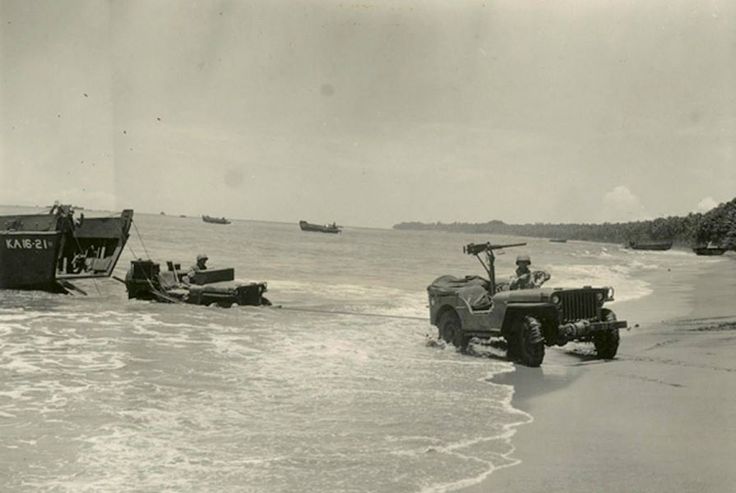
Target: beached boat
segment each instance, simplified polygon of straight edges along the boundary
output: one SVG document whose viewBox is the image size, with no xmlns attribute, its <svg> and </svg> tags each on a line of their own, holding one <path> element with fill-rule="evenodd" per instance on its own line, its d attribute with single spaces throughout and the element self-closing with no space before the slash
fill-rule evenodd
<svg viewBox="0 0 736 493">
<path fill-rule="evenodd" d="M 315 232 L 327 233 L 331 233 L 335 234 L 341 232 L 341 227 L 337 225 L 334 222 L 330 225 L 321 225 L 310 223 L 303 220 L 299 220 L 299 225 L 302 231 Z"/>
<path fill-rule="evenodd" d="M 668 240 L 664 241 L 658 241 L 644 242 L 630 241 L 627 247 L 636 250 L 644 250 L 659 251 L 663 251 L 671 249 L 673 242 Z"/>
<path fill-rule="evenodd" d="M 707 246 L 693 247 L 693 250 L 696 255 L 703 256 L 716 256 L 721 255 L 725 253 L 726 249 L 710 245 Z"/>
<path fill-rule="evenodd" d="M 88 218 L 81 214 L 76 220 L 72 206 L 54 205 L 47 214 L 0 215 L 0 289 L 20 289 L 65 292 L 76 289 L 69 281 L 82 279 L 110 277 L 127 241 L 133 217 L 133 210 L 125 210 L 118 216 Z"/>
<path fill-rule="evenodd" d="M 207 223 L 222 224 L 229 224 L 232 222 L 230 221 L 224 217 L 221 218 L 213 217 L 206 215 L 202 215 L 202 220 Z"/>
</svg>

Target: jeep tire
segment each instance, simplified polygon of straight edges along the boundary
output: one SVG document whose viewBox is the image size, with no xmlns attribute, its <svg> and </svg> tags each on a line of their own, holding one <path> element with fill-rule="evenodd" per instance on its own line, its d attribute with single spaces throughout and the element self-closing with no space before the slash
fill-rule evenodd
<svg viewBox="0 0 736 493">
<path fill-rule="evenodd" d="M 600 332 L 594 335 L 593 340 L 596 351 L 598 357 L 604 359 L 613 359 L 616 355 L 620 340 L 619 329 L 612 329 Z M 616 321 L 616 316 L 614 312 L 607 309 L 603 309 L 601 315 L 602 320 L 608 322 Z"/>
<path fill-rule="evenodd" d="M 439 337 L 446 342 L 454 344 L 459 351 L 464 351 L 467 344 L 467 339 L 463 333 L 461 321 L 457 314 L 454 310 L 446 310 L 439 318 L 438 325 L 439 333 Z"/>
<path fill-rule="evenodd" d="M 515 321 L 512 339 L 509 345 L 509 349 L 513 348 L 513 352 L 509 355 L 523 365 L 530 367 L 538 367 L 541 365 L 545 355 L 545 348 L 544 341 L 541 334 L 541 325 L 539 321 L 533 317 L 529 316 L 521 316 Z"/>
</svg>

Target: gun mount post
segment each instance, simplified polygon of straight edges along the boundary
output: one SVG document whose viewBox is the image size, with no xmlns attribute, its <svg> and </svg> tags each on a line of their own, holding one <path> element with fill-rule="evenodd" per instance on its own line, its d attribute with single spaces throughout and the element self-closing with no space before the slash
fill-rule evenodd
<svg viewBox="0 0 736 493">
<path fill-rule="evenodd" d="M 492 249 L 486 250 L 488 268 L 488 272 L 490 284 L 489 287 L 491 295 L 495 293 L 496 291 L 495 265 L 495 256 Z"/>
<path fill-rule="evenodd" d="M 467 254 L 474 255 L 479 261 L 486 271 L 488 275 L 490 283 L 489 286 L 489 292 L 492 296 L 496 291 L 495 266 L 495 256 L 492 250 L 501 250 L 499 249 L 521 246 L 525 246 L 526 243 L 505 244 L 499 245 L 488 242 L 484 244 L 477 244 L 471 243 L 463 247 L 463 252 Z M 486 262 L 483 261 L 480 256 L 482 252 L 486 252 Z"/>
</svg>

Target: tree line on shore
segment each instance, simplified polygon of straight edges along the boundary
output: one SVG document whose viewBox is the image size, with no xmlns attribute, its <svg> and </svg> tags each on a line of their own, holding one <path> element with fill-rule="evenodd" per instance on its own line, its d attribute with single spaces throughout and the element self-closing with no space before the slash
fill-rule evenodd
<svg viewBox="0 0 736 493">
<path fill-rule="evenodd" d="M 640 221 L 596 224 L 584 223 L 559 223 L 508 224 L 498 220 L 493 220 L 483 223 L 441 223 L 403 222 L 392 226 L 398 230 L 430 230 L 452 232 L 509 235 L 617 243 L 652 241 L 671 241 L 680 246 L 704 246 L 710 244 L 736 250 L 736 198 L 728 202 L 724 203 L 705 213 L 691 213 L 686 216 L 672 216 Z"/>
</svg>

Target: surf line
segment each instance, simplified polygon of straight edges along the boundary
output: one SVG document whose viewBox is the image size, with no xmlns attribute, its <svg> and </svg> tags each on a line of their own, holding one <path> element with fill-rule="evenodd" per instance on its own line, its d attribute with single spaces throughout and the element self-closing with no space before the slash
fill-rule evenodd
<svg viewBox="0 0 736 493">
<path fill-rule="evenodd" d="M 367 313 L 344 311 L 336 311 L 312 308 L 289 307 L 281 305 L 275 305 L 270 308 L 276 309 L 323 314 L 371 317 L 382 318 L 397 319 L 414 320 L 429 321 L 424 317 L 418 317 L 398 315 L 393 315 L 373 313 Z"/>
</svg>

